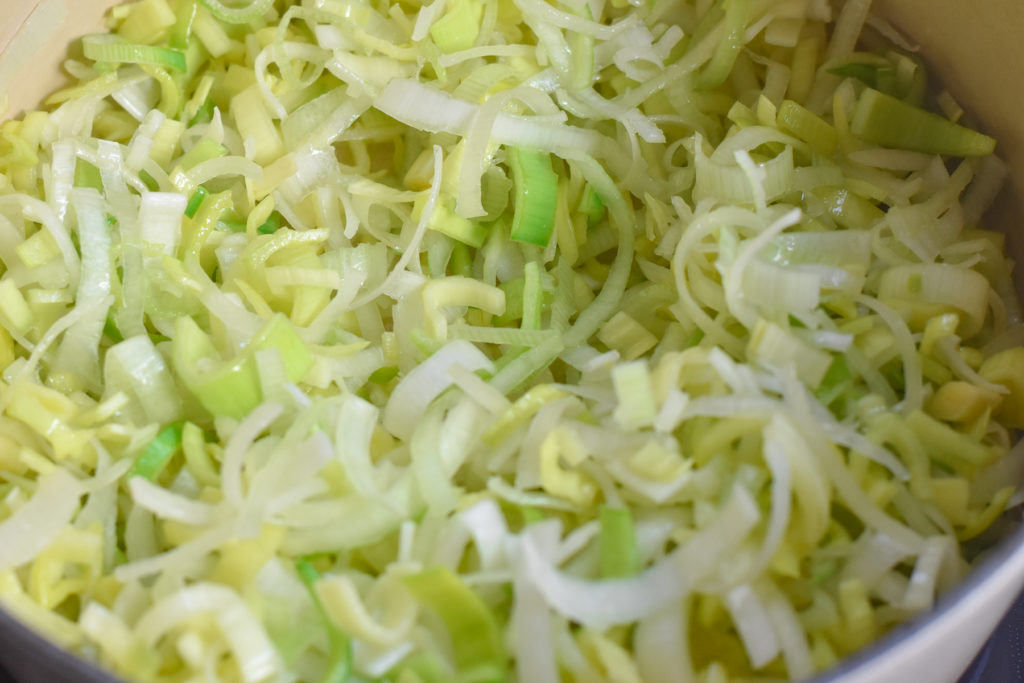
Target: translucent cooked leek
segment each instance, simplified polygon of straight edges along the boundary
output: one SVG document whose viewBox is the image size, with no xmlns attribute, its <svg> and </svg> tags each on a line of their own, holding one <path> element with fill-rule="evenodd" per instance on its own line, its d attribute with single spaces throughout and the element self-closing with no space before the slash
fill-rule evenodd
<svg viewBox="0 0 1024 683">
<path fill-rule="evenodd" d="M 349 680 L 352 667 L 351 663 L 352 655 L 350 642 L 341 631 L 331 623 L 322 603 L 315 589 L 317 582 L 321 577 L 320 573 L 306 560 L 299 560 L 295 565 L 297 573 L 313 599 L 317 610 L 326 627 L 328 637 L 329 653 L 329 659 L 320 681 L 322 683 L 344 683 Z"/>
<path fill-rule="evenodd" d="M 455 650 L 455 663 L 462 674 L 481 680 L 502 680 L 505 658 L 498 623 L 484 602 L 454 574 L 446 568 L 437 567 L 404 578 L 404 582 L 416 599 L 436 612 L 447 628 Z"/>
<path fill-rule="evenodd" d="M 259 18 L 267 12 L 273 5 L 273 0 L 254 0 L 233 4 L 226 4 L 218 0 L 199 0 L 200 4 L 209 10 L 216 18 L 231 24 L 238 24 L 247 23 Z M 187 6 L 188 3 L 181 3 Z"/>
<path fill-rule="evenodd" d="M 606 578 L 629 576 L 636 572 L 639 564 L 637 554 L 634 527 L 629 508 L 603 507 L 599 517 L 601 528 L 600 550 L 601 554 L 601 575 Z"/>
<path fill-rule="evenodd" d="M 176 423 L 166 427 L 148 444 L 130 470 L 127 476 L 141 476 L 151 480 L 155 479 L 164 469 L 170 460 L 179 449 L 181 445 L 183 427 L 181 423 Z"/>
<path fill-rule="evenodd" d="M 508 152 L 512 173 L 515 196 L 515 203 L 510 236 L 514 240 L 546 247 L 554 227 L 555 208 L 557 193 L 557 177 L 551 167 L 550 156 L 546 153 L 535 150 L 516 148 L 510 148 Z"/>
<path fill-rule="evenodd" d="M 434 42 L 442 52 L 449 53 L 467 49 L 473 46 L 480 29 L 480 23 L 483 12 L 483 3 L 473 0 L 452 0 L 445 14 L 430 27 L 430 34 Z"/>
<path fill-rule="evenodd" d="M 110 11 L 110 34 L 87 36 L 65 64 L 71 81 L 39 110 L 0 124 L 0 605 L 56 641 L 132 681 L 484 683 L 502 681 L 732 681 L 806 679 L 931 606 L 967 567 L 959 542 L 981 535 L 1018 496 L 1021 448 L 1009 444 L 1024 422 L 1024 339 L 1001 236 L 977 227 L 1003 176 L 989 137 L 968 127 L 954 104 L 929 113 L 923 65 L 899 46 L 856 52 L 870 3 L 721 0 L 642 2 L 275 0 L 135 0 Z"/>
<path fill-rule="evenodd" d="M 955 156 L 974 156 L 991 154 L 995 147 L 995 139 L 949 121 L 938 115 L 910 105 L 882 92 L 868 88 L 860 95 L 850 123 L 852 134 L 870 143 L 922 152 Z"/>
<path fill-rule="evenodd" d="M 242 418 L 262 402 L 262 391 L 259 381 L 256 353 L 272 349 L 277 352 L 287 381 L 298 382 L 314 363 L 311 355 L 288 321 L 282 317 L 274 317 L 249 343 L 245 353 L 227 360 L 220 360 L 211 341 L 190 318 L 180 318 L 175 328 L 175 339 L 173 344 L 172 361 L 175 369 L 182 381 L 200 403 L 213 415 L 225 415 Z"/>
<path fill-rule="evenodd" d="M 208 195 L 207 191 L 204 187 L 200 186 L 195 191 L 189 199 L 185 211 L 185 215 L 189 218 L 194 218 L 201 204 Z"/>
<path fill-rule="evenodd" d="M 86 37 L 82 39 L 83 51 L 86 57 L 96 62 L 144 64 L 167 67 L 182 72 L 187 68 L 186 57 L 180 50 L 128 43 L 108 34 L 100 34 Z"/>
</svg>

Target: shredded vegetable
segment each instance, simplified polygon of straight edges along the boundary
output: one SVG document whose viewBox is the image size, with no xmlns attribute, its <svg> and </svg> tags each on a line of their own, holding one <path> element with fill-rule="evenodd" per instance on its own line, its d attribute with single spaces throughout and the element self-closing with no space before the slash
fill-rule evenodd
<svg viewBox="0 0 1024 683">
<path fill-rule="evenodd" d="M 945 95 L 932 96 L 921 61 L 869 20 L 868 1 L 674 0 L 611 3 L 541 0 L 136 0 L 110 10 L 108 34 L 85 36 L 65 64 L 72 81 L 37 110 L 0 124 L 0 602 L 46 636 L 132 681 L 359 682 L 755 681 L 807 678 L 931 607 L 970 567 L 962 541 L 985 542 L 1002 511 L 1018 502 L 1024 400 L 1024 338 L 1002 237 L 978 223 L 1004 175 L 990 139 Z"/>
</svg>

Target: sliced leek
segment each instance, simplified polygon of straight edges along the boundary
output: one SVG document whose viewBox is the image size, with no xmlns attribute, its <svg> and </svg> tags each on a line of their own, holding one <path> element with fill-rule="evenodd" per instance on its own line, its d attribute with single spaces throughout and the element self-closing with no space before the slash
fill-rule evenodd
<svg viewBox="0 0 1024 683">
<path fill-rule="evenodd" d="M 944 117 L 929 112 L 924 67 L 901 46 L 858 53 L 869 2 L 850 0 L 828 22 L 828 3 L 674 0 L 639 2 L 272 0 L 137 0 L 110 10 L 109 34 L 86 36 L 65 64 L 71 83 L 27 115 L 0 125 L 0 603 L 43 634 L 130 681 L 318 682 L 727 681 L 808 678 L 931 606 L 967 567 L 960 541 L 980 536 L 1013 503 L 1021 459 L 1010 438 L 1024 423 L 1024 350 L 1002 237 L 977 227 L 1003 176 L 990 138 L 963 125 L 959 105 L 940 97 Z"/>
</svg>

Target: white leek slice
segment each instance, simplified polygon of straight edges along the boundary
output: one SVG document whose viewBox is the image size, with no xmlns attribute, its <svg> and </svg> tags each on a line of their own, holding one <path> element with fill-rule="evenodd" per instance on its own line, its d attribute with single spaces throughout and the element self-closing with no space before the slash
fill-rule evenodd
<svg viewBox="0 0 1024 683">
<path fill-rule="evenodd" d="M 431 132 L 446 132 L 465 136 L 469 131 L 479 106 L 455 98 L 422 82 L 406 79 L 393 79 L 374 100 L 374 107 L 407 125 Z M 500 113 L 495 120 L 492 139 L 496 143 L 538 148 L 567 154 L 569 150 L 591 154 L 599 152 L 601 136 L 591 131 L 564 125 L 537 121 L 530 117 Z"/>
<path fill-rule="evenodd" d="M 472 371 L 483 370 L 493 373 L 493 363 L 471 343 L 464 340 L 453 340 L 403 377 L 393 390 L 383 412 L 383 426 L 393 434 L 404 439 L 410 438 L 417 420 L 432 401 L 454 383 L 449 370 L 456 364 Z"/>
<path fill-rule="evenodd" d="M 756 504 L 742 487 L 736 487 L 720 513 L 710 525 L 693 536 L 685 545 L 634 577 L 599 581 L 589 581 L 567 575 L 550 565 L 538 548 L 536 534 L 541 525 L 529 527 L 520 545 L 524 561 L 524 570 L 550 606 L 562 615 L 588 626 L 598 628 L 627 623 L 655 614 L 667 603 L 679 599 L 723 569 L 722 563 L 727 563 L 729 554 L 744 538 L 760 517 Z"/>
<path fill-rule="evenodd" d="M 16 568 L 31 560 L 44 549 L 70 524 L 77 509 L 82 489 L 78 481 L 63 469 L 56 469 L 50 474 L 42 478 L 36 491 L 30 499 L 0 524 L 0 546 L 5 550 L 0 556 L 0 571 Z"/>
<path fill-rule="evenodd" d="M 247 683 L 255 683 L 275 674 L 282 666 L 279 656 L 262 625 L 237 593 L 228 587 L 209 583 L 197 583 L 182 589 L 162 599 L 141 616 L 134 629 L 149 646 L 155 646 L 162 637 L 180 624 L 198 616 L 209 616 L 214 620 L 239 666 L 243 680 Z"/>
</svg>

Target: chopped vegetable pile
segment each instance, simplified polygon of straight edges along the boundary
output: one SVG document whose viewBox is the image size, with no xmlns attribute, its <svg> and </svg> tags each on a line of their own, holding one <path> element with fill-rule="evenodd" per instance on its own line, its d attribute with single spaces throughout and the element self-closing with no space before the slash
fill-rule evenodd
<svg viewBox="0 0 1024 683">
<path fill-rule="evenodd" d="M 929 84 L 914 47 L 856 0 L 431 0 L 139 0 L 112 9 L 108 34 L 84 36 L 64 66 L 73 83 L 0 130 L 0 604 L 57 642 L 135 681 L 706 682 L 809 677 L 924 610 L 969 568 L 960 542 L 982 535 L 1016 499 L 1024 458 L 1013 431 L 1024 426 L 1024 332 L 1001 236 L 978 223 L 1004 180 L 992 139 L 966 126 L 954 98 Z"/>
</svg>

